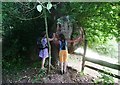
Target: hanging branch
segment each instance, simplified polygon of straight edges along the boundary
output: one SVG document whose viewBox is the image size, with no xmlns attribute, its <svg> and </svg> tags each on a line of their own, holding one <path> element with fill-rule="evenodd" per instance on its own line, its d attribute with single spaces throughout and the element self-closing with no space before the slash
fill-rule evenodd
<svg viewBox="0 0 120 85">
<path fill-rule="evenodd" d="M 30 10 L 32 8 L 30 8 L 25 4 L 29 4 L 27 3 L 26 3 L 18 1 L 18 3 L 19 3 L 23 6 Z"/>
<path fill-rule="evenodd" d="M 8 11 L 2 10 L 4 11 L 12 16 L 17 18 L 21 20 L 25 20 L 24 21 L 36 19 L 42 16 L 44 14 L 42 13 L 41 15 L 31 18 L 22 18 L 15 15 L 13 15 L 15 14 L 10 12 L 12 11 Z"/>
<path fill-rule="evenodd" d="M 37 2 L 34 6 L 34 7 L 24 13 L 27 13 L 35 9 L 37 5 Z"/>
<path fill-rule="evenodd" d="M 23 18 L 14 14 L 15 13 L 12 13 L 15 9 L 11 10 L 1 10 L 4 11 L 14 17 L 21 20 L 25 20 L 24 21 L 36 19 L 42 16 L 44 14 L 42 13 L 41 15 L 34 17 L 27 18 Z M 36 8 L 37 4 L 38 3 L 35 3 L 33 8 L 30 8 L 25 4 L 21 2 L 17 2 L 20 4 L 25 7 L 28 7 L 26 8 L 30 10 L 28 10 L 23 13 L 28 13 L 32 11 Z M 7 8 L 9 8 L 5 5 L 3 5 Z M 20 6 L 20 8 L 21 8 L 21 7 Z"/>
<path fill-rule="evenodd" d="M 43 14 L 42 12 L 42 14 L 36 17 L 30 18 L 28 18 L 24 19 L 17 16 L 15 17 L 21 20 L 26 20 L 24 21 L 36 19 L 42 16 Z"/>
</svg>

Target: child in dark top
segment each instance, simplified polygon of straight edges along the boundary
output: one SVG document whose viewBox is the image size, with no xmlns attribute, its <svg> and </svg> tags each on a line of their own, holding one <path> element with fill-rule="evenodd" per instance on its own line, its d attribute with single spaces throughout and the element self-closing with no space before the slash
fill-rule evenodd
<svg viewBox="0 0 120 85">
<path fill-rule="evenodd" d="M 69 40 L 65 39 L 65 38 L 64 34 L 60 34 L 59 37 L 60 38 L 59 41 L 59 54 L 60 68 L 61 68 L 60 73 L 62 74 L 66 73 L 66 68 L 68 55 L 68 45 L 67 47 L 68 43 L 72 43 L 80 41 L 81 38 L 80 37 L 74 40 Z"/>
</svg>

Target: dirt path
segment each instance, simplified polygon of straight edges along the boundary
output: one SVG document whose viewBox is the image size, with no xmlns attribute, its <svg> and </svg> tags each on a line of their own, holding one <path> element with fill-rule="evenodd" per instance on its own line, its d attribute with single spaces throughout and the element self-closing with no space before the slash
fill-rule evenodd
<svg viewBox="0 0 120 85">
<path fill-rule="evenodd" d="M 4 80 L 6 80 L 3 82 L 9 82 L 13 83 L 11 82 L 20 83 L 92 83 L 95 78 L 96 80 L 96 76 L 100 75 L 97 73 L 99 72 L 95 73 L 97 72 L 93 70 L 88 68 L 85 68 L 84 73 L 83 75 L 80 71 L 81 71 L 81 67 L 82 61 L 81 63 L 82 57 L 77 55 L 71 54 L 70 56 L 69 54 L 68 62 L 68 66 L 67 73 L 62 75 L 58 72 L 60 71 L 59 67 L 51 71 L 50 74 L 46 74 L 45 72 L 41 73 L 43 72 L 40 72 L 40 67 L 36 68 L 31 68 L 27 69 L 24 71 L 20 73 L 13 76 L 10 75 L 6 76 Z M 19 79 L 18 77 L 19 75 Z"/>
<path fill-rule="evenodd" d="M 42 79 L 42 82 L 45 83 L 92 83 L 94 78 L 88 75 L 85 75 L 81 74 L 78 72 L 70 68 L 69 67 L 67 72 L 68 73 L 66 73 L 62 75 L 59 73 L 59 70 L 54 71 L 50 72 L 52 73 L 48 75 Z"/>
<path fill-rule="evenodd" d="M 10 74 L 8 75 L 3 76 L 3 83 L 92 83 L 94 79 L 94 78 L 87 74 L 83 74 L 79 72 L 78 72 L 70 67 L 67 67 L 67 73 L 66 73 L 62 75 L 59 73 L 60 69 L 58 66 L 58 68 L 51 70 L 52 71 L 48 74 L 47 75 L 45 70 L 40 70 L 40 68 L 30 68 L 23 71 L 17 74 L 11 75 Z"/>
<path fill-rule="evenodd" d="M 67 73 L 66 73 L 62 75 L 61 75 L 59 71 L 60 71 L 60 68 L 58 68 L 51 70 L 52 71 L 48 74 L 46 74 L 45 70 L 41 70 L 41 71 L 37 69 L 35 70 L 36 69 L 31 69 L 31 71 L 28 71 L 27 75 L 24 73 L 22 74 L 26 75 L 26 77 L 24 76 L 23 78 L 19 79 L 20 80 L 15 82 L 18 83 L 93 83 L 94 77 L 91 77 L 91 76 L 87 74 L 88 75 L 84 74 L 83 74 L 79 72 L 78 72 L 70 67 L 67 67 Z M 45 75 L 42 77 L 41 74 Z M 33 73 L 32 75 L 31 73 L 32 71 Z M 33 72 L 34 70 L 36 73 Z M 41 75 L 41 79 L 40 77 Z"/>
<path fill-rule="evenodd" d="M 59 73 L 60 69 L 58 66 L 56 69 L 51 70 L 50 74 L 46 74 L 46 72 L 44 71 L 40 71 L 40 67 L 33 67 L 25 70 L 17 74 L 12 75 L 8 74 L 10 75 L 6 75 L 6 77 L 4 77 L 4 82 L 6 83 L 10 83 L 8 82 L 13 83 L 93 83 L 93 80 L 97 79 L 96 78 L 95 76 L 100 75 L 98 74 L 96 75 L 96 72 L 95 71 L 91 69 L 85 68 L 84 73 L 84 74 L 80 72 L 81 68 L 81 62 L 82 64 L 81 59 L 82 59 L 81 56 L 73 55 L 74 54 L 70 55 L 69 54 L 68 64 L 67 73 L 62 75 Z"/>
</svg>

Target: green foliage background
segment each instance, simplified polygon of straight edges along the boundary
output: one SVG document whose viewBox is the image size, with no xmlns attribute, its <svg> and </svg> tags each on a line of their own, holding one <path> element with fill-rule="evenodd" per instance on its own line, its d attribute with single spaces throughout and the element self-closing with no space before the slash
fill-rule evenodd
<svg viewBox="0 0 120 85">
<path fill-rule="evenodd" d="M 37 37 L 40 37 L 43 30 L 45 30 L 44 16 L 41 11 L 41 13 L 40 13 L 37 11 L 36 6 L 38 3 L 23 3 L 15 2 L 17 3 L 9 2 L 3 2 L 2 5 L 2 36 L 3 42 L 2 40 L 3 50 L 3 60 L 7 61 L 13 61 L 14 63 L 18 63 L 19 59 L 21 59 L 20 62 L 28 62 L 36 57 L 37 58 L 38 57 L 36 49 L 36 41 Z M 79 27 L 83 27 L 85 29 L 86 33 L 86 37 L 88 41 L 88 46 L 91 47 L 106 43 L 106 41 L 115 37 L 118 42 L 120 39 L 120 23 L 120 2 L 116 3 L 81 3 L 64 3 L 60 2 L 62 3 L 51 3 L 54 4 L 51 10 L 47 13 L 48 21 L 49 34 L 56 31 L 56 19 L 59 18 L 61 16 L 70 15 L 74 20 L 75 21 L 74 24 Z M 76 26 L 73 30 L 78 30 L 78 28 Z M 36 17 L 39 16 L 41 16 L 35 19 L 30 19 Z M 75 31 L 74 34 L 78 33 Z M 55 16 L 56 18 L 55 20 L 54 18 Z"/>
</svg>

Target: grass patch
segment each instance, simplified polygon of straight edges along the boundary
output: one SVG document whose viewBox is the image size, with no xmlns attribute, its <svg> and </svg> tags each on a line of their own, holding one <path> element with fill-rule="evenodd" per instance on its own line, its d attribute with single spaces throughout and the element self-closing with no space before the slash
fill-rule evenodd
<svg viewBox="0 0 120 85">
<path fill-rule="evenodd" d="M 42 78 L 46 75 L 47 71 L 42 69 L 40 69 L 38 74 L 35 76 L 34 77 L 32 81 L 32 83 L 38 83 L 36 82 L 41 81 L 41 77 Z"/>
<path fill-rule="evenodd" d="M 115 84 L 114 81 L 113 77 L 107 74 L 99 72 L 100 76 L 99 75 L 98 79 L 97 79 L 93 81 L 97 84 L 108 85 L 114 85 Z M 111 73 L 109 70 L 105 69 L 104 71 Z"/>
<path fill-rule="evenodd" d="M 85 76 L 84 72 L 80 72 L 80 74 L 79 72 L 80 76 Z"/>
</svg>

